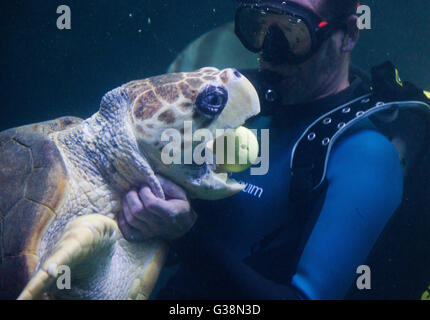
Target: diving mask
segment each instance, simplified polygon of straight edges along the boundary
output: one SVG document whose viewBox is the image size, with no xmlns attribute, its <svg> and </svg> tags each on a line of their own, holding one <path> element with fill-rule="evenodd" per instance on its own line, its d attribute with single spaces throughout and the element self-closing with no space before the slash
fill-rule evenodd
<svg viewBox="0 0 430 320">
<path fill-rule="evenodd" d="M 339 17 L 330 21 L 325 21 L 311 10 L 293 2 L 276 0 L 266 1 L 242 1 L 236 12 L 235 23 L 235 32 L 238 37 L 244 46 L 249 50 L 256 53 L 261 52 L 264 60 L 275 63 L 287 62 L 291 64 L 296 64 L 304 62 L 312 56 L 320 47 L 324 41 L 332 35 L 335 31 L 346 27 L 346 20 L 347 16 Z"/>
</svg>

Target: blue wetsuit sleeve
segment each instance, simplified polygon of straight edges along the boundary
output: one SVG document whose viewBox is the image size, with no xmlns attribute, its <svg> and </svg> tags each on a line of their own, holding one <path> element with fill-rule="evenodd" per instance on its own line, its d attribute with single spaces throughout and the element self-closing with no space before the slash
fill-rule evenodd
<svg viewBox="0 0 430 320">
<path fill-rule="evenodd" d="M 325 200 L 318 219 L 305 246 L 304 250 L 300 258 L 297 271 L 292 280 L 292 285 L 308 299 L 342 299 L 358 276 L 356 273 L 357 267 L 363 264 L 383 229 L 401 202 L 403 190 L 403 175 L 399 157 L 395 148 L 385 137 L 376 131 L 368 130 L 363 130 L 348 136 L 336 144 L 332 152 L 328 165 L 327 175 L 328 187 Z"/>
</svg>

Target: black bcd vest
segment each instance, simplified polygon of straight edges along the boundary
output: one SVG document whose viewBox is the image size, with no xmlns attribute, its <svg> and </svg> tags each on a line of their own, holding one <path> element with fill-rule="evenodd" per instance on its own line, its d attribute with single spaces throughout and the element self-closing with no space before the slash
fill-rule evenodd
<svg viewBox="0 0 430 320">
<path fill-rule="evenodd" d="M 401 205 L 384 230 L 366 262 L 370 267 L 377 266 L 372 271 L 374 281 L 373 290 L 358 291 L 353 284 L 347 296 L 348 299 L 372 299 L 389 298 L 416 299 L 430 297 L 426 289 L 430 282 L 430 132 L 430 101 L 425 92 L 409 82 L 402 82 L 397 70 L 391 62 L 386 62 L 373 68 L 371 74 L 371 92 L 333 109 L 327 113 L 319 116 L 304 131 L 292 150 L 290 197 L 296 208 L 296 214 L 293 219 L 273 233 L 268 235 L 254 247 L 254 257 L 248 262 L 252 266 L 252 260 L 276 258 L 270 256 L 272 252 L 283 250 L 279 247 L 272 250 L 265 250 L 285 229 L 306 231 L 298 234 L 295 239 L 297 247 L 304 247 L 323 202 L 326 189 L 326 171 L 332 147 L 339 138 L 350 130 L 361 126 L 375 128 L 389 139 L 397 149 L 404 170 L 404 197 Z M 276 108 L 276 89 L 266 81 L 268 75 L 262 72 L 247 72 L 243 72 L 255 85 L 262 102 L 262 112 L 270 112 L 270 108 Z M 298 263 L 299 255 L 295 255 L 289 263 L 294 265 Z M 271 270 L 271 274 L 276 278 L 276 273 Z M 351 71 L 361 73 L 357 68 Z M 295 272 L 290 272 L 289 277 Z"/>
</svg>

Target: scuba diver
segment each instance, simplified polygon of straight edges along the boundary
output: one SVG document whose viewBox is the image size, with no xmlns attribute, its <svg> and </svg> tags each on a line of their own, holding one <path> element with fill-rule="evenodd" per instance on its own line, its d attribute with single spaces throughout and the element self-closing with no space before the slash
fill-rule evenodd
<svg viewBox="0 0 430 320">
<path fill-rule="evenodd" d="M 165 179 L 161 180 L 168 200 L 157 199 L 147 186 L 131 191 L 125 196 L 119 222 L 121 230 L 128 240 L 140 241 L 154 237 L 175 238 L 169 259 L 174 271 L 155 297 L 159 299 L 328 299 L 393 297 L 420 298 L 430 281 L 425 265 L 430 263 L 428 256 L 418 263 L 413 262 L 412 250 L 401 248 L 411 235 L 418 233 L 405 214 L 423 206 L 408 190 L 415 181 L 409 177 L 427 174 L 419 164 L 426 154 L 421 146 L 428 142 L 428 94 L 408 82 L 402 82 L 395 67 L 388 62 L 372 69 L 371 77 L 351 65 L 351 53 L 359 38 L 356 12 L 357 0 L 256 0 L 240 1 L 235 18 L 235 31 L 242 44 L 260 57 L 260 70 L 240 70 L 256 86 L 262 105 L 262 113 L 246 125 L 252 129 L 270 129 L 270 167 L 267 175 L 250 175 L 248 171 L 232 175 L 247 185 L 244 191 L 230 198 L 217 201 L 191 201 L 180 187 Z M 371 271 L 372 284 L 363 289 L 357 282 L 363 264 Z M 416 221 L 423 225 L 430 219 L 426 216 Z M 412 278 L 398 278 L 406 274 L 406 268 Z M 399 261 L 404 267 L 392 266 Z M 415 250 L 418 256 L 426 251 Z M 430 189 L 418 188 L 424 193 Z M 413 248 L 426 245 L 421 242 Z"/>
</svg>

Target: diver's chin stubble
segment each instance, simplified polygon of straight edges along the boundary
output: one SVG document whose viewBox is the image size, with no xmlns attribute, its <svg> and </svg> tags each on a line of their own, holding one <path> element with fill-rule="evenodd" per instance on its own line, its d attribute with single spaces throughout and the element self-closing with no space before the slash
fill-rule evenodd
<svg viewBox="0 0 430 320">
<path fill-rule="evenodd" d="M 277 83 L 281 82 L 284 85 L 288 85 L 286 86 L 290 87 L 292 83 L 297 82 L 298 78 L 298 71 L 299 69 L 297 67 L 285 62 L 283 63 L 273 63 L 261 60 L 260 68 L 262 71 L 266 71 L 271 72 L 275 74 L 279 77 Z"/>
</svg>

